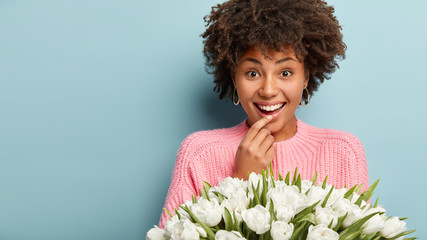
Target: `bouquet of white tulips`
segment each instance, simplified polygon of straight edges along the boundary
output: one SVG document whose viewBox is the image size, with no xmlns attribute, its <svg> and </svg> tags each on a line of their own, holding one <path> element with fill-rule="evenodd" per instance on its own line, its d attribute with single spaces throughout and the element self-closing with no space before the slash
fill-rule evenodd
<svg viewBox="0 0 427 240">
<path fill-rule="evenodd" d="M 289 172 L 284 179 L 280 175 L 278 180 L 274 179 L 272 172 L 267 170 L 260 174 L 250 173 L 248 181 L 229 177 L 213 187 L 206 183 L 200 192 L 201 196 L 197 199 L 194 195 L 192 200 L 180 205 L 173 215 L 168 212 L 171 217 L 167 222 L 164 229 L 156 227 L 149 230 L 146 236 L 146 240 L 176 239 L 196 240 L 203 239 L 236 240 L 241 239 L 282 240 L 348 240 L 352 239 L 363 240 L 402 240 L 404 236 L 415 231 L 406 231 L 406 225 L 403 218 L 393 217 L 387 217 L 385 209 L 378 205 L 378 200 L 374 203 L 367 203 L 379 181 L 377 181 L 366 191 L 359 195 L 362 185 L 357 185 L 349 189 L 343 188 L 339 189 L 327 184 L 327 176 L 321 185 L 316 185 L 317 173 L 310 181 L 301 179 L 296 169 L 291 181 Z"/>
</svg>

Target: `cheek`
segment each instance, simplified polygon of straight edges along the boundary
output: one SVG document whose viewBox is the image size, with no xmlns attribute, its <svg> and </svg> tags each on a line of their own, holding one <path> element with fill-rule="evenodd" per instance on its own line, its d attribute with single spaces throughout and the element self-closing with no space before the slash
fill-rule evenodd
<svg viewBox="0 0 427 240">
<path fill-rule="evenodd" d="M 295 102 L 299 103 L 300 99 L 301 100 L 303 88 L 303 84 L 300 84 L 299 82 L 297 83 L 282 89 L 286 97 L 290 102 L 295 104 Z"/>
<path fill-rule="evenodd" d="M 236 84 L 237 92 L 238 96 L 241 101 L 247 101 L 252 98 L 255 92 L 254 88 L 250 84 L 246 84 L 238 83 Z"/>
</svg>

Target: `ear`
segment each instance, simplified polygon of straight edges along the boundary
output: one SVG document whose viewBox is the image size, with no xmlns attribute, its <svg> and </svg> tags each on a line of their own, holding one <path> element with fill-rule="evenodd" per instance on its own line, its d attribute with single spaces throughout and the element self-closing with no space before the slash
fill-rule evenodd
<svg viewBox="0 0 427 240">
<path fill-rule="evenodd" d="M 309 73 L 308 75 L 307 73 L 306 78 L 304 81 L 304 88 L 307 88 L 309 81 Z"/>
</svg>

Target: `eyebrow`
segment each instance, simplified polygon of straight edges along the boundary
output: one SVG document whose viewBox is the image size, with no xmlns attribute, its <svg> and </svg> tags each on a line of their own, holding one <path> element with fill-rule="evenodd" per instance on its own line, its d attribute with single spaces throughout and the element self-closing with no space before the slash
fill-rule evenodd
<svg viewBox="0 0 427 240">
<path fill-rule="evenodd" d="M 275 62 L 276 65 L 287 61 L 297 61 L 293 58 L 291 57 L 288 57 L 281 59 Z M 256 59 L 249 57 L 247 58 L 246 58 L 242 61 L 249 61 L 262 66 L 262 63 Z"/>
</svg>

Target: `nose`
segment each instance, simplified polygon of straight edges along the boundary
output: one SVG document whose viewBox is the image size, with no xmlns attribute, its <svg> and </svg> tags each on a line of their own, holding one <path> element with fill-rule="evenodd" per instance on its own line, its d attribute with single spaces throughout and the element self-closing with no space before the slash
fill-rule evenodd
<svg viewBox="0 0 427 240">
<path fill-rule="evenodd" d="M 268 99 L 269 98 L 271 98 L 277 95 L 279 91 L 277 79 L 271 76 L 268 76 L 264 78 L 259 89 L 259 94 L 260 96 Z"/>
</svg>

